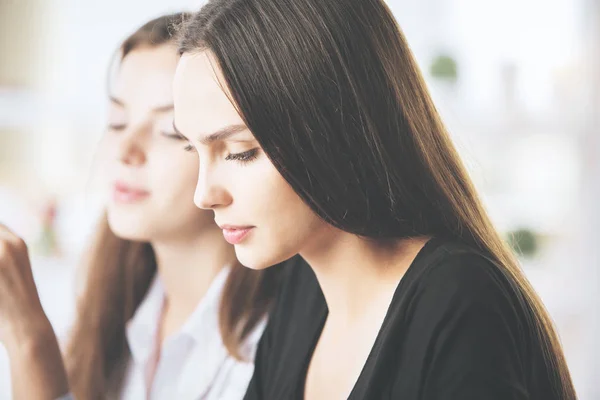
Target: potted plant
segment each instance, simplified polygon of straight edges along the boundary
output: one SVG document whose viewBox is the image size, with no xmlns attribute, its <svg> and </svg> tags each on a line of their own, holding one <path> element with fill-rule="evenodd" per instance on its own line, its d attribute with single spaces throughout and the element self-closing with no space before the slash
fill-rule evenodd
<svg viewBox="0 0 600 400">
<path fill-rule="evenodd" d="M 458 69 L 457 64 L 455 60 L 451 55 L 444 53 L 440 53 L 433 59 L 429 69 L 430 75 L 435 79 L 447 82 L 453 84 L 457 83 L 458 77 Z"/>
<path fill-rule="evenodd" d="M 521 257 L 529 259 L 534 258 L 538 251 L 539 245 L 538 235 L 533 230 L 526 228 L 521 228 L 508 233 L 508 239 L 509 244 L 515 253 Z"/>
</svg>

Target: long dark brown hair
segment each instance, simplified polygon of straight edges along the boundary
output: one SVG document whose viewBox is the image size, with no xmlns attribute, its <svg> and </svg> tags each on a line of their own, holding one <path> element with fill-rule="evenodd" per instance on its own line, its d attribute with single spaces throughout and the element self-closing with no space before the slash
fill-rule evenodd
<svg viewBox="0 0 600 400">
<path fill-rule="evenodd" d="M 214 54 L 239 113 L 276 168 L 302 199 L 325 221 L 347 232 L 382 241 L 425 235 L 458 240 L 486 254 L 509 279 L 528 310 L 528 324 L 540 341 L 554 391 L 564 399 L 575 399 L 575 393 L 560 343 L 549 315 L 512 254 L 493 226 L 435 108 L 409 47 L 395 19 L 383 0 L 212 0 L 181 29 L 180 53 L 194 53 L 209 50 Z"/>
<path fill-rule="evenodd" d="M 126 323 L 131 319 L 147 292 L 156 274 L 157 266 L 152 246 L 148 243 L 130 241 L 117 237 L 110 229 L 106 215 L 102 215 L 91 249 L 84 258 L 86 285 L 78 303 L 76 319 L 66 351 L 66 361 L 71 389 L 77 399 L 93 400 L 118 397 L 130 353 L 126 339 Z M 233 266 L 225 284 L 220 304 L 220 332 L 224 343 L 231 355 L 241 360 L 240 345 L 266 314 L 273 300 L 278 284 L 278 272 L 273 270 L 255 271 L 237 264 Z M 123 60 L 130 52 L 142 46 L 153 47 L 176 43 L 175 36 L 176 26 L 190 16 L 184 13 L 178 13 L 157 18 L 145 24 L 125 40 L 119 49 L 119 59 Z"/>
</svg>

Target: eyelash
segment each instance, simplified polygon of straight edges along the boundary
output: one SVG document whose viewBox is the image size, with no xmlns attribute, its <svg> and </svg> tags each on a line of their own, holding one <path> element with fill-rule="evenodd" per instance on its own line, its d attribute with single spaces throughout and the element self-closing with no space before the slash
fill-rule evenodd
<svg viewBox="0 0 600 400">
<path fill-rule="evenodd" d="M 109 124 L 108 127 L 109 130 L 117 131 L 121 131 L 125 129 L 128 126 L 125 124 Z"/>
<path fill-rule="evenodd" d="M 231 161 L 237 161 L 243 164 L 248 163 L 252 161 L 257 157 L 258 153 L 258 149 L 253 149 L 248 151 L 240 153 L 233 153 L 226 156 L 224 160 Z M 189 152 L 194 151 L 194 147 L 190 144 L 189 144 L 184 147 L 184 151 Z"/>
<path fill-rule="evenodd" d="M 257 157 L 258 153 L 258 149 L 256 148 L 244 152 L 238 153 L 232 153 L 226 156 L 224 160 L 231 161 L 237 161 L 243 164 L 248 163 L 252 161 Z M 194 151 L 194 147 L 189 143 L 184 147 L 184 151 L 189 152 Z M 185 140 L 182 136 L 170 136 L 176 139 Z"/>
<path fill-rule="evenodd" d="M 258 149 L 256 148 L 240 153 L 236 153 L 230 154 L 225 157 L 226 160 L 231 161 L 237 161 L 243 164 L 249 163 L 250 162 L 257 158 L 258 153 Z"/>
<path fill-rule="evenodd" d="M 179 141 L 187 141 L 187 139 L 177 133 L 163 132 L 162 131 L 162 135 L 168 138 Z M 194 149 L 192 145 L 188 143 L 184 148 L 184 151 L 189 152 L 193 151 Z"/>
</svg>

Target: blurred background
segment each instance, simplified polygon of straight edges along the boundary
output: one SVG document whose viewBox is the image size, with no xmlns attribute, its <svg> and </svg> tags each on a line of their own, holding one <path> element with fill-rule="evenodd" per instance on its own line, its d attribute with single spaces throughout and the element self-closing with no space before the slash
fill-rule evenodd
<svg viewBox="0 0 600 400">
<path fill-rule="evenodd" d="M 388 0 L 414 51 L 439 108 L 498 228 L 519 254 L 526 273 L 543 298 L 558 328 L 581 400 L 600 399 L 600 147 L 600 0 Z M 45 308 L 60 337 L 65 338 L 73 313 L 77 265 L 101 208 L 90 181 L 95 147 L 104 130 L 106 106 L 106 80 L 110 62 L 120 41 L 145 21 L 167 12 L 198 9 L 202 0 L 0 0 L 0 220 L 25 237 L 30 247 L 34 271 Z M 0 348 L 0 399 L 10 399 L 9 372 L 5 354 Z"/>
</svg>

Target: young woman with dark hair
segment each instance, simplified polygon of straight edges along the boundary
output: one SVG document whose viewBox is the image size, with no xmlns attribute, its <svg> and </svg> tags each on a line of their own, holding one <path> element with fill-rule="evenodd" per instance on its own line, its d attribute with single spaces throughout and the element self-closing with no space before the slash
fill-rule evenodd
<svg viewBox="0 0 600 400">
<path fill-rule="evenodd" d="M 287 278 L 259 349 L 254 376 L 245 399 L 420 399 L 459 400 L 508 399 L 571 400 L 576 397 L 563 353 L 550 317 L 513 256 L 492 225 L 438 115 L 403 34 L 383 0 L 211 0 L 184 28 L 180 45 L 181 58 L 174 81 L 175 126 L 199 155 L 200 171 L 195 200 L 199 207 L 212 210 L 225 235 L 236 235 L 235 250 L 241 264 L 260 271 L 299 253 L 311 267 L 297 266 Z"/>
</svg>

